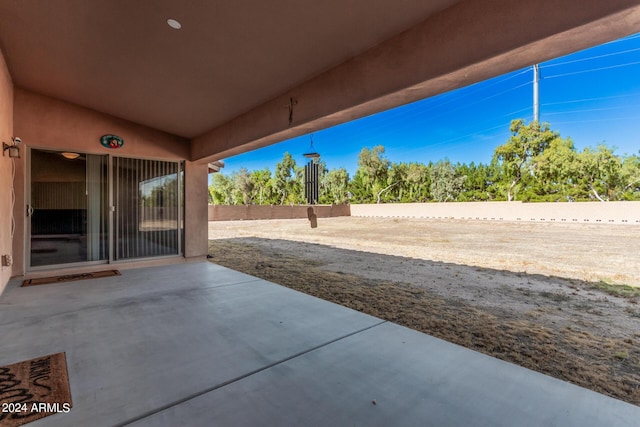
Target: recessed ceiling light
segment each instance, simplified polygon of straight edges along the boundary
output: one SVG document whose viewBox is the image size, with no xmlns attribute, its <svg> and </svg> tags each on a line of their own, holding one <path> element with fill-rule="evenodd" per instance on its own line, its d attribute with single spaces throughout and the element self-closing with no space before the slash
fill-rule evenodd
<svg viewBox="0 0 640 427">
<path fill-rule="evenodd" d="M 168 19 L 167 18 L 167 23 L 171 28 L 176 29 L 176 30 L 181 29 L 182 26 L 180 22 L 174 19 L 170 19 L 172 18 Z"/>
</svg>

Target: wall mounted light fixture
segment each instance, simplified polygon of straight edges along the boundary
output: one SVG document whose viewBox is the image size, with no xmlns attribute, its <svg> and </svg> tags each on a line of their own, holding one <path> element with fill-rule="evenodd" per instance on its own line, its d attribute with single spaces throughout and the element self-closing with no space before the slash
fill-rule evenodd
<svg viewBox="0 0 640 427">
<path fill-rule="evenodd" d="M 12 143 L 10 144 L 3 142 L 3 156 L 5 155 L 4 152 L 7 151 L 9 152 L 9 157 L 12 158 L 20 158 L 20 152 L 19 147 L 18 145 L 22 142 L 20 138 L 18 137 L 13 137 L 12 139 Z"/>
</svg>

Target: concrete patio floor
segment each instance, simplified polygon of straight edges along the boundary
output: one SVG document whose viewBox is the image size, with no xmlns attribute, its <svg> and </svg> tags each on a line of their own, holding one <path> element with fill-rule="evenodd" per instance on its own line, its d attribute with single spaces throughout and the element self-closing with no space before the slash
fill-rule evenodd
<svg viewBox="0 0 640 427">
<path fill-rule="evenodd" d="M 72 410 L 35 421 L 29 426 L 106 426 L 125 425 L 148 426 L 302 426 L 378 425 L 383 426 L 638 426 L 640 408 L 385 321 L 249 276 L 206 262 L 121 271 L 123 276 L 23 288 L 14 279 L 0 298 L 0 366 L 57 352 L 66 352 L 73 406 Z"/>
</svg>

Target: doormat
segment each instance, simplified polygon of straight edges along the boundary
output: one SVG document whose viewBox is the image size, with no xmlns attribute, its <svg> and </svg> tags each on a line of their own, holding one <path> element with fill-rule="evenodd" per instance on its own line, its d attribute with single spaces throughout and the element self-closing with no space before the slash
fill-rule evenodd
<svg viewBox="0 0 640 427">
<path fill-rule="evenodd" d="M 68 413 L 72 406 L 65 352 L 50 355 L 0 367 L 0 427 L 12 427 L 19 426 L 56 413 Z"/>
<path fill-rule="evenodd" d="M 96 272 L 75 274 L 40 278 L 29 279 L 24 281 L 21 286 L 24 287 L 29 286 L 42 285 L 54 283 L 61 283 L 82 280 L 115 276 L 122 275 L 118 270 L 106 270 Z"/>
</svg>

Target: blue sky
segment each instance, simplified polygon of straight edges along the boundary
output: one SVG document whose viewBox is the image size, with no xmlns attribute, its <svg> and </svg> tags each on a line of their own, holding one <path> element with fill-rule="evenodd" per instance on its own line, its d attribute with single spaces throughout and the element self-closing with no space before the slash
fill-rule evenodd
<svg viewBox="0 0 640 427">
<path fill-rule="evenodd" d="M 495 147 L 505 142 L 509 136 L 508 126 L 512 119 L 522 118 L 529 122 L 533 117 L 533 73 L 532 66 L 489 80 L 314 133 L 313 138 L 315 151 L 319 152 L 329 169 L 345 167 L 352 177 L 356 170 L 358 154 L 363 147 L 385 146 L 387 158 L 394 162 L 434 162 L 446 158 L 454 162 L 471 163 L 490 163 Z M 540 121 L 547 122 L 564 137 L 571 137 L 578 150 L 603 143 L 616 148 L 616 154 L 638 154 L 640 147 L 640 33 L 628 37 L 540 64 Z M 224 173 L 229 174 L 243 167 L 252 170 L 268 168 L 273 172 L 286 151 L 291 153 L 299 166 L 307 162 L 302 153 L 309 151 L 309 134 L 251 152 L 225 159 Z"/>
</svg>

